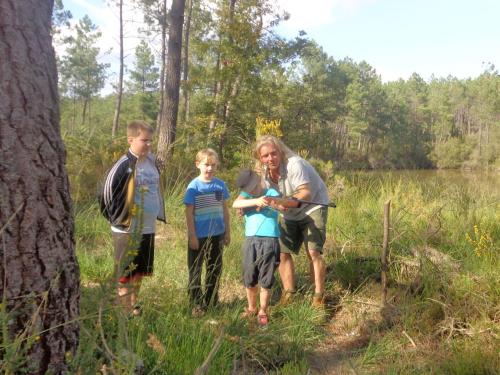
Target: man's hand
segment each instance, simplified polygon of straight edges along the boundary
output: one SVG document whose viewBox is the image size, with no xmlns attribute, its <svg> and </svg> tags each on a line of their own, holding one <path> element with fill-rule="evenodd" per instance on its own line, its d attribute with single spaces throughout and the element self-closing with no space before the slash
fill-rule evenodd
<svg viewBox="0 0 500 375">
<path fill-rule="evenodd" d="M 275 200 L 271 200 L 269 204 L 269 208 L 270 206 L 271 208 L 279 211 L 284 212 L 288 210 L 288 208 L 282 205 L 277 203 Z"/>
<path fill-rule="evenodd" d="M 256 206 L 259 208 L 261 208 L 269 206 L 270 202 L 270 201 L 269 197 L 263 196 L 260 197 L 255 199 Z"/>
</svg>

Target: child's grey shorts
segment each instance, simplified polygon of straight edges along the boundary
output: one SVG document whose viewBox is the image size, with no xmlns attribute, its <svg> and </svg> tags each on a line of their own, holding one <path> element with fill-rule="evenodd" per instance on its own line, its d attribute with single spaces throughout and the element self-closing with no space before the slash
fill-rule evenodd
<svg viewBox="0 0 500 375">
<path fill-rule="evenodd" d="M 279 264 L 280 250 L 279 239 L 275 237 L 265 237 L 251 236 L 246 238 L 243 247 L 243 277 L 245 287 L 253 287 L 258 284 L 265 289 L 269 289 L 273 286 L 275 278 L 274 273 Z"/>
</svg>

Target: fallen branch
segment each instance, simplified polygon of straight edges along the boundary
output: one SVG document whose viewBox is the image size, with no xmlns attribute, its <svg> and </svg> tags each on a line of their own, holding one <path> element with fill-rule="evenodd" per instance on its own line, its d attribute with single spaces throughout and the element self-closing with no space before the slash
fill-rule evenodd
<svg viewBox="0 0 500 375">
<path fill-rule="evenodd" d="M 384 305 L 374 303 L 366 302 L 354 299 L 344 299 L 343 298 L 342 303 L 353 303 L 362 304 L 379 308 L 382 308 L 383 306 Z"/>
<path fill-rule="evenodd" d="M 400 264 L 404 266 L 409 269 L 418 269 L 421 267 L 421 263 L 419 261 L 402 257 L 396 257 L 396 259 L 392 260 L 391 264 Z"/>
<path fill-rule="evenodd" d="M 348 358 L 347 360 L 349 365 L 354 373 L 356 375 L 358 375 L 359 374 L 356 369 L 351 360 L 351 359 Z"/>
<path fill-rule="evenodd" d="M 444 266 L 449 268 L 456 272 L 458 272 L 460 268 L 460 264 L 454 259 L 450 256 L 439 251 L 429 246 L 424 246 L 426 247 L 422 247 L 411 249 L 412 254 L 417 258 L 421 258 L 423 257 L 427 259 L 432 263 L 437 266 Z"/>
<path fill-rule="evenodd" d="M 101 338 L 101 340 L 105 349 L 105 354 L 107 354 L 109 360 L 112 362 L 117 360 L 117 356 L 112 352 L 107 343 L 107 341 L 104 334 L 102 322 L 102 300 L 99 305 L 98 316 L 98 323 L 99 331 Z M 114 370 L 111 368 L 109 368 L 110 371 Z"/>
<path fill-rule="evenodd" d="M 211 363 L 221 346 L 223 341 L 225 328 L 223 327 L 222 326 L 219 336 L 215 342 L 207 357 L 203 363 L 200 367 L 196 369 L 194 375 L 203 375 L 207 374 Z"/>
<path fill-rule="evenodd" d="M 416 347 L 416 345 L 413 339 L 408 335 L 406 331 L 403 330 L 402 332 L 405 336 L 410 342 L 415 349 Z"/>
<path fill-rule="evenodd" d="M 384 307 L 387 303 L 387 292 L 388 276 L 387 276 L 389 269 L 388 263 L 389 243 L 390 217 L 390 208 L 391 202 L 389 199 L 384 205 L 384 221 L 383 240 L 383 244 L 381 258 L 381 273 L 382 295 L 381 302 Z"/>
</svg>

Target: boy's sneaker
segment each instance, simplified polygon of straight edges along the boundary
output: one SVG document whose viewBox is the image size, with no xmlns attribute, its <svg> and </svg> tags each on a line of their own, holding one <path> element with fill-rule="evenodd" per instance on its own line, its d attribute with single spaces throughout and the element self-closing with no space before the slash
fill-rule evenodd
<svg viewBox="0 0 500 375">
<path fill-rule="evenodd" d="M 245 310 L 241 313 L 240 317 L 244 319 L 248 319 L 253 318 L 257 315 L 257 310 L 251 310 L 247 308 L 245 308 Z"/>
<path fill-rule="evenodd" d="M 197 305 L 195 306 L 194 306 L 191 312 L 192 317 L 195 318 L 199 318 L 205 315 L 205 310 L 201 305 Z"/>
<path fill-rule="evenodd" d="M 137 317 L 142 315 L 142 308 L 139 304 L 135 304 L 137 305 L 134 305 L 132 310 L 131 312 L 132 316 Z"/>
</svg>

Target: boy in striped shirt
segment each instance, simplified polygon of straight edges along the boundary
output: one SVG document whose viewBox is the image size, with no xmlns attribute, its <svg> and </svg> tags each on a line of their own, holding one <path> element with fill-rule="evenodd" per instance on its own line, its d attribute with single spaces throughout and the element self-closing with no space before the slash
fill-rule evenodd
<svg viewBox="0 0 500 375">
<path fill-rule="evenodd" d="M 207 307 L 216 305 L 218 301 L 218 290 L 222 267 L 223 246 L 230 244 L 230 234 L 229 213 L 227 205 L 229 193 L 225 183 L 214 176 L 219 163 L 218 154 L 213 150 L 208 148 L 197 152 L 195 163 L 200 172 L 199 176 L 192 180 L 187 187 L 184 200 L 188 233 L 188 257 L 189 279 L 188 288 L 190 301 L 193 306 L 192 316 L 202 316 Z M 202 288 L 201 277 L 203 263 L 205 263 L 206 271 L 204 288 Z"/>
</svg>

